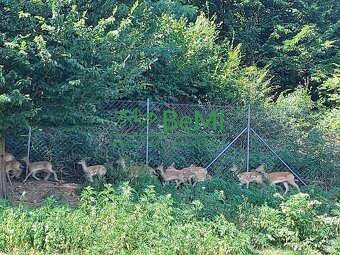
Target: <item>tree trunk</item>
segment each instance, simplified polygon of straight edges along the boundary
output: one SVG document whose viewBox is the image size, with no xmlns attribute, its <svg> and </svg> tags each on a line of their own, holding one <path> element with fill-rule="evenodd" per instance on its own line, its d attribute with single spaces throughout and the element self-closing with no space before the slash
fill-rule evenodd
<svg viewBox="0 0 340 255">
<path fill-rule="evenodd" d="M 5 164 L 4 160 L 5 152 L 5 136 L 4 134 L 0 132 L 0 199 L 6 199 L 8 194 L 7 191 L 6 175 L 5 170 Z"/>
</svg>

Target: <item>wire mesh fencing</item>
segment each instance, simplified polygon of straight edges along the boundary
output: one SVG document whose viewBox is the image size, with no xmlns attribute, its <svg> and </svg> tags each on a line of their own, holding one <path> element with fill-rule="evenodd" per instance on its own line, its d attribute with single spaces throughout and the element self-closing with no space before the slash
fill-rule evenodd
<svg viewBox="0 0 340 255">
<path fill-rule="evenodd" d="M 231 139 L 238 134 L 246 122 L 244 109 L 236 106 L 191 105 L 152 103 L 150 106 L 150 112 L 152 116 L 157 116 L 152 119 L 149 124 L 149 146 L 150 162 L 152 166 L 162 161 L 165 165 L 169 165 L 174 162 L 178 168 L 190 166 L 192 164 L 200 166 L 206 166 Z M 217 163 L 221 166 L 226 162 L 222 160 Z"/>
<path fill-rule="evenodd" d="M 333 143 L 327 144 L 320 136 L 317 131 L 310 130 L 306 132 L 290 127 L 289 120 L 278 110 L 260 108 L 255 106 L 251 108 L 250 125 L 248 125 L 248 111 L 246 107 L 238 105 L 230 105 L 218 106 L 214 105 L 180 104 L 153 102 L 149 101 L 116 101 L 98 106 L 98 111 L 101 118 L 100 124 L 65 128 L 46 127 L 42 128 L 32 127 L 30 133 L 29 128 L 12 130 L 7 136 L 6 145 L 6 151 L 10 152 L 20 159 L 25 155 L 29 154 L 31 162 L 43 160 L 49 160 L 61 178 L 81 178 L 83 174 L 80 168 L 76 163 L 81 159 L 85 159 L 89 165 L 101 164 L 108 162 L 115 168 L 119 157 L 126 157 L 141 165 L 149 164 L 152 168 L 162 163 L 166 166 L 174 163 L 177 168 L 187 167 L 193 165 L 208 167 L 211 173 L 224 173 L 234 164 L 238 166 L 241 171 L 247 171 L 247 152 L 249 147 L 249 168 L 252 169 L 262 164 L 266 164 L 268 171 L 289 171 L 287 165 L 307 183 L 318 182 L 332 184 L 338 181 L 339 153 L 335 152 L 340 149 Z M 279 159 L 261 140 L 262 139 L 278 154 Z M 247 129 L 249 127 L 249 141 Z"/>
<path fill-rule="evenodd" d="M 334 186 L 339 185 L 340 177 L 340 143 L 336 143 L 334 137 L 330 137 L 318 127 L 309 125 L 301 121 L 301 117 L 296 117 L 291 114 L 278 109 L 267 109 L 252 107 L 252 112 L 251 116 L 252 124 L 252 129 L 266 141 L 275 151 L 301 178 L 306 183 L 311 184 L 315 183 L 325 186 Z M 255 139 L 251 141 L 252 157 L 252 162 L 259 164 L 260 161 L 267 164 L 269 171 L 287 171 L 287 167 L 265 146 L 255 135 Z"/>
<path fill-rule="evenodd" d="M 6 151 L 10 152 L 14 155 L 15 155 L 17 159 L 19 159 L 24 156 L 27 155 L 28 148 L 29 132 L 29 128 L 16 128 L 11 130 L 10 130 L 9 134 L 6 137 Z"/>
</svg>

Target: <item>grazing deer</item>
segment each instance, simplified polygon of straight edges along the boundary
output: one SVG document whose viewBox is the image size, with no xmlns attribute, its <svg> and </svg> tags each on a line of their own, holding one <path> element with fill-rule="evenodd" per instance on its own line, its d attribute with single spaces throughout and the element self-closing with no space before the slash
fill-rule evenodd
<svg viewBox="0 0 340 255">
<path fill-rule="evenodd" d="M 23 182 L 25 182 L 28 178 L 30 175 L 37 180 L 41 181 L 40 180 L 36 175 L 39 171 L 43 171 L 43 172 L 47 173 L 47 174 L 44 179 L 44 181 L 47 181 L 52 173 L 54 176 L 55 181 L 58 181 L 59 183 L 56 172 L 52 169 L 52 165 L 50 162 L 46 161 L 32 162 L 34 163 L 29 162 L 29 160 L 27 156 L 25 156 L 22 160 L 25 162 L 28 168 L 29 174 L 28 174 Z"/>
<path fill-rule="evenodd" d="M 174 168 L 174 164 L 173 164 L 164 171 L 164 168 L 162 163 L 161 165 L 156 168 L 156 170 L 158 170 L 165 183 L 165 184 L 173 180 L 176 182 L 176 187 L 177 189 L 179 185 L 185 182 L 186 178 L 186 174 L 183 172 Z"/>
<path fill-rule="evenodd" d="M 79 164 L 83 167 L 82 168 L 86 175 L 87 179 L 91 182 L 93 182 L 93 176 L 97 175 L 100 176 L 100 177 L 105 175 L 107 171 L 107 168 L 102 165 L 86 166 L 86 164 L 85 160 L 80 160 L 80 161 L 76 163 Z"/>
<path fill-rule="evenodd" d="M 195 183 L 205 181 L 212 178 L 208 173 L 206 169 L 202 167 L 198 167 L 194 165 L 189 166 L 189 167 L 178 170 L 174 167 L 174 162 L 172 165 L 168 167 L 166 171 L 170 170 L 181 171 L 184 178 L 184 182 L 189 182 L 193 181 L 193 185 L 197 184 Z"/>
<path fill-rule="evenodd" d="M 287 194 L 289 187 L 288 183 L 295 187 L 300 193 L 300 189 L 294 179 L 295 179 L 293 174 L 289 172 L 277 172 L 267 173 L 265 170 L 265 165 L 261 165 L 255 170 L 264 176 L 270 183 L 275 184 L 279 183 L 283 183 L 283 184 L 285 188 L 285 193 L 283 194 Z"/>
<path fill-rule="evenodd" d="M 11 177 L 15 176 L 13 177 L 19 178 L 21 174 L 22 170 L 22 166 L 20 162 L 16 160 L 14 156 L 10 153 L 5 153 L 4 155 L 5 169 L 6 175 L 10 184 L 12 186 Z M 12 174 L 14 175 L 10 176 L 10 172 L 14 173 Z"/>
<path fill-rule="evenodd" d="M 11 177 L 19 178 L 22 172 L 22 166 L 20 162 L 14 159 L 15 160 L 8 161 L 5 163 L 5 167 L 6 175 L 10 184 L 12 186 Z M 10 176 L 10 172 L 14 173 L 12 174 L 14 175 Z"/>
<path fill-rule="evenodd" d="M 175 163 L 173 163 L 164 171 L 168 172 L 169 171 L 173 171 L 177 173 L 182 177 L 183 177 L 183 182 L 180 182 L 179 185 L 183 183 L 190 182 L 191 184 L 192 179 L 197 175 L 193 172 L 189 170 L 191 169 L 184 169 L 180 170 L 175 168 Z"/>
<path fill-rule="evenodd" d="M 263 181 L 263 177 L 261 173 L 255 171 L 243 172 L 238 174 L 238 168 L 234 163 L 233 165 L 230 169 L 230 171 L 234 173 L 240 181 L 241 185 L 246 184 L 246 187 L 249 188 L 249 183 L 251 182 L 262 183 Z"/>
<path fill-rule="evenodd" d="M 210 175 L 208 175 L 207 169 L 203 168 L 205 167 L 199 167 L 192 165 L 190 167 L 184 168 L 181 170 L 192 174 L 191 180 L 192 178 L 193 182 L 193 186 L 194 184 L 195 186 L 196 182 L 202 182 L 212 178 Z"/>
</svg>

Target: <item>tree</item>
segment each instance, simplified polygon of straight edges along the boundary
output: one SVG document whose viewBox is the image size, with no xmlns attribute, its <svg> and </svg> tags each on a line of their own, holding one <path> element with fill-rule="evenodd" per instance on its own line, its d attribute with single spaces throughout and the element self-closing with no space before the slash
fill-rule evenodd
<svg viewBox="0 0 340 255">
<path fill-rule="evenodd" d="M 270 84 L 276 94 L 288 91 L 293 92 L 298 86 L 305 85 L 311 92 L 312 100 L 318 100 L 318 89 L 321 84 L 333 75 L 335 68 L 335 63 L 339 63 L 339 29 L 338 20 L 340 8 L 339 1 L 331 0 L 324 1 L 306 0 L 271 1 L 263 0 L 251 1 L 247 0 L 233 1 L 218 1 L 188 0 L 187 3 L 199 6 L 201 10 L 208 14 L 217 16 L 216 23 L 221 25 L 220 39 L 232 38 L 236 44 L 241 44 L 241 50 L 244 54 L 242 60 L 246 65 L 255 64 L 259 67 L 270 66 L 269 74 L 272 78 Z"/>
<path fill-rule="evenodd" d="M 326 80 L 321 84 L 319 88 L 320 98 L 323 100 L 324 104 L 328 105 L 331 108 L 336 108 L 340 109 L 340 66 L 338 65 L 336 69 L 334 71 L 333 75 Z"/>
<path fill-rule="evenodd" d="M 6 179 L 5 168 L 4 155 L 5 147 L 4 149 L 5 144 L 5 140 L 3 135 L 0 132 L 0 145 L 2 146 L 0 149 L 0 199 L 3 198 L 7 198 L 7 188 Z"/>
<path fill-rule="evenodd" d="M 178 1 L 149 1 L 137 2 L 121 1 L 115 5 L 107 1 L 59 1 L 55 0 L 39 1 L 2 1 L 0 20 L 0 132 L 4 136 L 13 126 L 60 126 L 100 124 L 108 121 L 101 113 L 100 106 L 111 102 L 116 99 L 144 100 L 148 97 L 158 100 L 189 102 L 220 102 L 251 98 L 248 92 L 254 90 L 256 95 L 265 76 L 267 69 L 259 69 L 253 66 L 244 68 L 240 61 L 240 48 L 230 44 L 226 41 L 218 42 L 219 33 L 213 18 L 209 19 L 204 15 L 196 16 L 196 8 L 190 5 L 183 5 Z M 254 88 L 245 86 L 249 82 L 255 83 Z"/>
<path fill-rule="evenodd" d="M 77 123 L 94 123 L 99 121 L 97 114 L 96 104 L 116 97 L 116 89 L 112 88 L 105 82 L 97 82 L 103 76 L 102 72 L 110 72 L 109 66 L 105 66 L 104 70 L 100 68 L 101 62 L 109 59 L 102 58 L 100 54 L 111 49 L 105 42 L 110 35 L 104 31 L 113 21 L 113 16 L 108 17 L 94 27 L 85 27 L 84 18 L 77 10 L 76 6 L 70 6 L 66 2 L 50 0 L 52 1 L 38 2 L 16 1 L 16 5 L 6 1 L 1 7 L 0 26 L 1 33 L 0 38 L 0 135 L 2 139 L 11 127 L 21 125 L 71 125 Z M 0 144 L 0 148 L 4 148 L 4 144 Z"/>
</svg>

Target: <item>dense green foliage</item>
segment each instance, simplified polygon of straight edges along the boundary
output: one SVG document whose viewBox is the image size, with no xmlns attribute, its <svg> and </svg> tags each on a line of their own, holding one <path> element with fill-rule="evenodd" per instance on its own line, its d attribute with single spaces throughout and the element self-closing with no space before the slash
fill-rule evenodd
<svg viewBox="0 0 340 255">
<path fill-rule="evenodd" d="M 339 11 L 338 1 L 249 1 L 226 2 L 222 1 L 209 2 L 201 1 L 124 1 L 120 2 L 55 0 L 35 1 L 11 1 L 1 0 L 0 5 L 0 109 L 1 129 L 18 124 L 43 125 L 65 125 L 79 123 L 95 123 L 106 121 L 99 117 L 97 106 L 118 99 L 144 99 L 148 97 L 155 100 L 186 102 L 230 103 L 263 102 L 272 98 L 268 95 L 289 92 L 303 85 L 313 99 L 319 98 L 318 108 L 321 125 L 332 132 L 339 132 L 338 112 L 339 103 L 338 30 L 337 15 Z"/>
<path fill-rule="evenodd" d="M 266 94 L 295 88 L 302 84 L 313 92 L 314 99 L 320 91 L 319 97 L 328 106 L 335 108 L 339 105 L 338 48 L 338 30 L 337 17 L 339 5 L 337 1 L 298 2 L 288 1 L 259 1 L 221 2 L 188 1 L 189 5 L 184 5 L 178 1 L 149 1 L 113 3 L 102 1 L 14 1 L 2 0 L 0 5 L 1 17 L 0 63 L 1 67 L 1 118 L 8 127 L 11 119 L 8 115 L 13 114 L 22 121 L 28 120 L 32 123 L 58 123 L 62 118 L 67 123 L 99 121 L 90 117 L 96 112 L 95 103 L 102 103 L 115 99 L 134 99 L 150 97 L 160 100 L 185 102 L 196 101 L 232 102 L 237 101 L 262 100 Z M 210 19 L 198 13 L 196 5 L 209 15 L 217 14 Z M 271 91 L 264 89 L 279 86 Z M 214 24 L 222 22 L 219 28 Z M 60 101 L 64 104 L 54 104 Z"/>
<path fill-rule="evenodd" d="M 83 0 L 0 0 L 0 134 L 5 131 L 8 136 L 14 136 L 13 127 L 30 125 L 35 127 L 72 126 L 69 130 L 48 130 L 49 138 L 44 137 L 41 147 L 45 152 L 45 157 L 53 156 L 56 166 L 71 168 L 81 157 L 90 156 L 101 162 L 108 158 L 109 142 L 100 140 L 101 127 L 113 124 L 109 116 L 101 111 L 101 107 L 118 99 L 164 101 L 168 102 L 218 104 L 241 104 L 252 103 L 255 129 L 265 134 L 281 155 L 299 170 L 307 181 L 321 180 L 326 187 L 339 185 L 340 84 L 339 69 L 339 1 L 303 0 L 210 1 L 188 0 L 131 1 Z M 44 206 L 34 209 L 10 206 L 5 203 L 0 205 L 0 251 L 30 253 L 113 254 L 237 254 L 266 253 L 266 249 L 286 249 L 287 254 L 340 254 L 339 224 L 339 187 L 333 187 L 328 193 L 316 187 L 306 188 L 303 193 L 287 197 L 273 196 L 274 187 L 252 187 L 248 190 L 243 189 L 222 170 L 216 167 L 213 179 L 208 183 L 176 190 L 172 186 L 163 188 L 158 180 L 147 175 L 130 181 L 133 189 L 119 181 L 129 179 L 127 173 L 115 171 L 116 164 L 106 176 L 108 183 L 120 184 L 120 188 L 102 187 L 100 182 L 95 183 L 96 190 L 85 188 L 78 208 L 71 208 L 48 199 Z M 273 170 L 276 165 L 264 150 L 257 149 L 252 158 L 254 166 L 265 162 Z M 202 146 L 186 153 L 197 157 L 206 154 L 207 148 Z M 77 146 L 87 149 L 79 153 L 72 150 Z M 91 125 L 91 131 L 82 129 L 82 125 Z M 235 126 L 230 125 L 230 131 L 240 127 L 239 121 Z M 109 160 L 116 160 L 116 153 Z M 235 151 L 233 155 L 235 159 L 239 152 Z"/>
<path fill-rule="evenodd" d="M 113 125 L 106 116 L 101 114 L 100 107 L 117 99 L 164 101 L 184 103 L 190 102 L 214 104 L 237 103 L 245 104 L 250 102 L 257 106 L 260 114 L 269 111 L 278 118 L 275 123 L 272 119 L 266 122 L 268 129 L 285 130 L 281 136 L 271 137 L 273 141 L 287 142 L 287 148 L 280 148 L 285 154 L 294 144 L 297 154 L 289 155 L 300 163 L 306 149 L 310 154 L 303 160 L 312 164 L 298 164 L 298 168 L 326 168 L 319 164 L 325 158 L 335 159 L 327 168 L 330 173 L 338 166 L 337 141 L 340 129 L 339 114 L 339 81 L 337 24 L 338 2 L 329 0 L 325 3 L 318 1 L 213 1 L 176 1 L 172 0 L 150 1 L 89 1 L 79 0 L 9 1 L 1 0 L 0 8 L 0 129 L 29 125 L 34 126 L 87 125 L 96 124 Z"/>
<path fill-rule="evenodd" d="M 144 99 L 148 97 L 154 100 L 185 102 L 230 103 L 263 102 L 272 99 L 269 95 L 290 92 L 301 86 L 308 90 L 309 97 L 320 100 L 313 107 L 320 112 L 320 124 L 332 132 L 339 132 L 338 112 L 339 103 L 338 30 L 337 15 L 339 11 L 338 1 L 240 1 L 233 2 L 217 1 L 174 1 L 170 0 L 152 1 L 123 1 L 119 2 L 62 0 L 12 1 L 1 0 L 0 5 L 0 124 L 2 129 L 15 125 L 66 125 L 78 123 L 96 123 L 106 121 L 98 115 L 98 104 L 104 104 L 116 99 Z"/>
<path fill-rule="evenodd" d="M 34 209 L 28 209 L 22 206 L 14 208 L 5 204 L 1 205 L 0 216 L 0 250 L 6 252 L 18 251 L 35 253 L 100 254 L 253 254 L 270 248 L 286 246 L 286 250 L 295 250 L 300 254 L 337 254 L 339 247 L 339 240 L 335 238 L 339 233 L 340 226 L 339 215 L 339 206 L 332 201 L 332 196 L 340 196 L 337 189 L 328 195 L 328 199 L 318 190 L 308 190 L 317 200 L 311 199 L 308 194 L 300 193 L 284 199 L 270 195 L 274 189 L 253 186 L 250 190 L 241 189 L 235 181 L 226 182 L 216 177 L 206 184 L 193 187 L 183 187 L 177 191 L 173 186 L 162 188 L 157 179 L 141 177 L 132 182 L 134 189 L 122 182 L 117 189 L 109 185 L 99 192 L 87 187 L 83 192 L 78 208 L 70 208 L 65 205 L 58 205 L 53 198 L 46 199 L 44 206 Z"/>
<path fill-rule="evenodd" d="M 226 43 L 216 43 L 218 33 L 215 24 L 203 15 L 198 16 L 194 23 L 188 24 L 186 17 L 176 19 L 171 13 L 154 11 L 155 6 L 147 1 L 137 2 L 130 8 L 124 4 L 116 6 L 103 6 L 108 9 L 96 8 L 93 13 L 86 12 L 95 7 L 86 2 L 52 1 L 17 1 L 16 5 L 5 1 L 1 6 L 1 50 L 0 54 L 1 72 L 1 117 L 3 125 L 10 125 L 11 117 L 25 122 L 25 118 L 32 124 L 59 124 L 62 119 L 64 124 L 99 121 L 91 116 L 97 115 L 95 104 L 109 102 L 114 99 L 139 99 L 149 97 L 170 101 L 206 101 L 218 97 L 222 100 L 235 100 L 245 92 L 243 88 L 256 81 L 252 86 L 262 86 L 264 72 L 253 67 L 245 68 L 240 65 L 240 51 L 238 47 L 233 47 Z"/>
<path fill-rule="evenodd" d="M 246 0 L 234 1 L 219 1 L 189 0 L 185 2 L 197 5 L 208 14 L 217 16 L 217 22 L 220 23 L 221 38 L 234 38 L 236 43 L 241 43 L 244 54 L 244 63 L 249 64 L 254 63 L 258 66 L 270 65 L 270 74 L 274 75 L 270 85 L 278 85 L 278 89 L 273 90 L 277 92 L 296 89 L 301 83 L 312 92 L 313 98 L 317 98 L 320 85 L 338 72 L 336 64 L 339 64 L 339 19 L 340 3 L 335 0 L 322 1 L 318 0 L 302 0 L 298 1 L 292 0 L 284 1 L 280 0 L 276 1 L 261 0 L 251 1 Z M 320 96 L 322 97 L 332 97 L 334 91 Z M 334 88 L 339 94 L 339 78 Z"/>
</svg>

